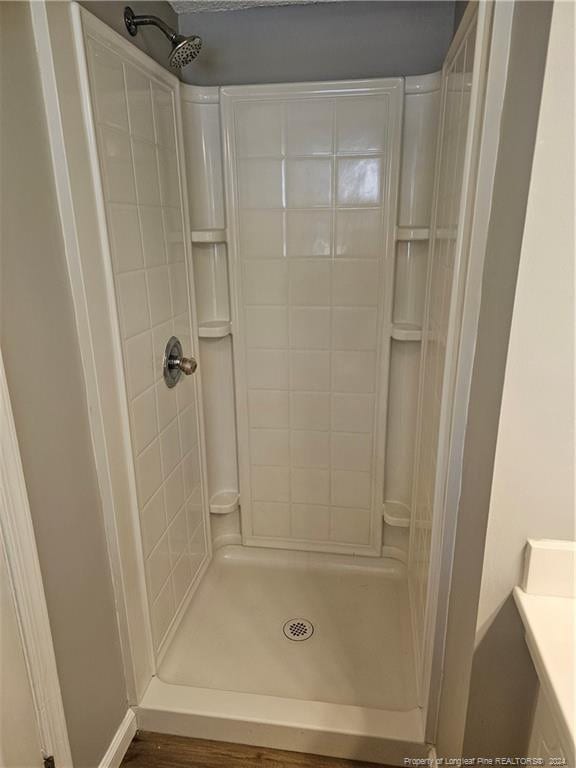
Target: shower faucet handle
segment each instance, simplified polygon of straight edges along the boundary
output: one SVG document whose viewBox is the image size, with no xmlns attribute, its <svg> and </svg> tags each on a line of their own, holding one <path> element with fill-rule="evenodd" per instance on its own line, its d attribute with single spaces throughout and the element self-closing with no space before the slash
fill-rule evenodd
<svg viewBox="0 0 576 768">
<path fill-rule="evenodd" d="M 178 366 L 180 370 L 186 375 L 191 375 L 196 371 L 197 367 L 197 361 L 192 357 L 182 357 L 178 362 Z"/>
<path fill-rule="evenodd" d="M 173 336 L 169 340 L 165 348 L 163 366 L 163 374 L 166 385 L 170 388 L 175 386 L 183 373 L 188 376 L 194 373 L 197 368 L 197 361 L 192 357 L 184 357 L 181 343 L 177 337 Z"/>
</svg>

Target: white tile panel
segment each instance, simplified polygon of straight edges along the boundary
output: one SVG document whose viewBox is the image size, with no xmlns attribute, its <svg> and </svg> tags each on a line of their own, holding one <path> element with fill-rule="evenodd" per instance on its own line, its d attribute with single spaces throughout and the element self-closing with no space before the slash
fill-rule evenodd
<svg viewBox="0 0 576 768">
<path fill-rule="evenodd" d="M 288 309 L 283 306 L 251 306 L 246 309 L 246 336 L 247 346 L 253 348 L 284 348 L 288 346 Z"/>
<path fill-rule="evenodd" d="M 158 543 L 147 558 L 147 575 L 152 599 L 155 599 L 170 575 L 171 567 L 170 553 L 167 533 L 164 533 Z"/>
<path fill-rule="evenodd" d="M 137 207 L 133 205 L 109 204 L 107 208 L 110 243 L 115 272 L 119 273 L 142 268 L 144 264 L 144 260 L 141 240 L 139 234 L 139 219 Z"/>
<path fill-rule="evenodd" d="M 146 558 L 167 529 L 164 501 L 164 493 L 161 487 L 157 492 L 142 509 L 141 514 L 141 523 L 144 555 Z"/>
<path fill-rule="evenodd" d="M 128 117 L 124 84 L 124 73 L 122 59 L 96 46 L 90 46 L 90 52 L 92 57 L 93 77 L 96 85 L 95 92 L 96 112 L 97 118 L 100 123 L 116 127 L 122 130 L 128 130 Z"/>
<path fill-rule="evenodd" d="M 286 428 L 289 426 L 290 418 L 289 395 L 287 391 L 272 391 L 252 389 L 248 391 L 248 399 L 249 422 L 253 428 Z"/>
<path fill-rule="evenodd" d="M 238 151 L 239 157 L 277 157 L 281 154 L 282 142 L 283 107 L 281 103 L 262 102 L 258 104 L 249 103 L 238 106 Z"/>
<path fill-rule="evenodd" d="M 140 225 L 142 240 L 142 245 L 146 267 L 154 267 L 166 264 L 167 259 L 165 242 L 166 238 L 164 233 L 162 211 L 160 208 L 151 206 L 140 206 Z"/>
<path fill-rule="evenodd" d="M 380 208 L 364 209 L 346 209 L 338 210 L 336 214 L 336 256 L 347 258 L 379 258 L 383 245 L 382 212 Z"/>
<path fill-rule="evenodd" d="M 160 205 L 160 192 L 156 150 L 155 143 L 133 139 L 132 144 L 137 200 L 140 205 L 147 205 L 156 206 Z"/>
<path fill-rule="evenodd" d="M 184 474 L 183 469 L 184 464 L 180 463 L 177 467 L 166 479 L 164 486 L 165 509 L 168 523 L 172 520 L 184 504 L 185 500 Z"/>
<path fill-rule="evenodd" d="M 131 411 L 132 433 L 135 451 L 139 453 L 152 442 L 158 433 L 158 424 L 156 400 L 154 387 L 152 387 L 132 401 L 130 411 Z"/>
<path fill-rule="evenodd" d="M 300 430 L 294 431 L 291 437 L 291 463 L 293 467 L 302 467 L 328 468 L 331 462 L 330 445 L 330 433 L 323 431 Z"/>
<path fill-rule="evenodd" d="M 332 230 L 332 212 L 321 210 L 308 211 L 303 209 L 296 211 L 287 211 L 286 216 L 286 255 L 290 257 L 327 257 L 331 256 Z"/>
<path fill-rule="evenodd" d="M 377 306 L 381 303 L 379 275 L 381 264 L 375 260 L 335 260 L 332 270 L 332 301 L 335 306 Z"/>
<path fill-rule="evenodd" d="M 123 335 L 128 338 L 150 329 L 150 314 L 147 296 L 147 288 L 145 271 L 144 270 L 118 275 L 118 284 L 119 306 Z"/>
<path fill-rule="evenodd" d="M 253 489 L 253 499 L 256 501 L 264 501 L 285 502 L 289 501 L 290 495 L 290 486 L 289 469 L 286 467 L 262 466 L 254 465 L 252 469 Z"/>
<path fill-rule="evenodd" d="M 320 206 L 325 207 L 331 205 L 332 195 L 332 161 L 327 159 L 313 158 L 299 158 L 285 160 L 286 172 L 285 194 L 287 206 L 291 208 L 310 208 Z"/>
<path fill-rule="evenodd" d="M 330 389 L 330 353 L 326 351 L 306 350 L 291 350 L 289 362 L 290 374 L 290 390 L 295 391 L 326 391 Z"/>
<path fill-rule="evenodd" d="M 331 281 L 332 267 L 330 261 L 310 260 L 291 260 L 289 264 L 289 280 L 290 302 L 293 306 L 329 306 L 331 302 Z"/>
<path fill-rule="evenodd" d="M 288 266 L 284 260 L 257 261 L 249 260 L 244 265 L 243 283 L 247 305 L 283 305 L 287 303 L 288 295 Z"/>
<path fill-rule="evenodd" d="M 183 557 L 189 555 L 188 544 L 188 534 L 186 513 L 183 506 L 176 515 L 170 525 L 168 531 L 168 536 L 170 559 L 171 567 L 174 568 L 179 560 Z"/>
<path fill-rule="evenodd" d="M 257 349 L 250 349 L 247 353 L 247 379 L 250 389 L 289 389 L 289 365 L 288 352 L 284 350 L 272 349 L 261 350 Z"/>
<path fill-rule="evenodd" d="M 157 598 L 152 604 L 151 609 L 152 630 L 155 647 L 159 647 L 167 631 L 174 616 L 176 608 L 172 586 L 170 578 L 168 579 Z"/>
<path fill-rule="evenodd" d="M 242 215 L 240 233 L 240 245 L 245 259 L 281 258 L 284 252 L 283 217 L 282 211 L 268 211 L 258 210 L 256 211 L 244 211 Z"/>
<path fill-rule="evenodd" d="M 381 201 L 382 195 L 382 161 L 378 156 L 368 158 L 338 158 L 337 163 L 337 201 L 339 205 L 348 206 L 378 205 Z"/>
<path fill-rule="evenodd" d="M 99 129 L 99 141 L 104 182 L 106 196 L 109 202 L 130 203 L 136 203 L 136 190 L 130 138 L 125 132 L 103 125 Z"/>
<path fill-rule="evenodd" d="M 283 205 L 283 164 L 281 160 L 254 159 L 241 161 L 240 165 L 241 171 L 239 175 L 239 203 L 242 208 L 252 209 L 257 208 L 277 208 Z"/>
<path fill-rule="evenodd" d="M 284 503 L 270 503 L 254 502 L 253 507 L 253 524 L 256 535 L 268 538 L 288 538 L 290 535 L 290 508 L 288 504 Z"/>
<path fill-rule="evenodd" d="M 152 99 L 151 86 L 149 78 L 132 66 L 125 66 L 126 87 L 131 131 L 134 136 L 150 142 L 155 142 L 154 123 L 152 109 Z"/>
<path fill-rule="evenodd" d="M 289 466 L 290 462 L 290 435 L 288 430 L 264 429 L 252 429 L 250 439 L 253 464 L 258 465 Z"/>
<path fill-rule="evenodd" d="M 330 429 L 330 394 L 327 392 L 292 392 L 290 395 L 290 425 L 292 430 L 309 429 L 326 431 Z"/>
<path fill-rule="evenodd" d="M 336 149 L 339 154 L 350 154 L 372 152 L 382 154 L 386 149 L 388 118 L 388 105 L 386 101 L 369 96 L 365 98 L 359 97 L 352 100 L 337 100 L 336 105 Z"/>
<path fill-rule="evenodd" d="M 152 81 L 151 86 L 153 97 L 153 102 L 154 120 L 157 144 L 169 150 L 175 150 L 176 144 L 175 138 L 176 124 L 174 119 L 173 98 L 171 90 L 162 86 L 156 81 Z"/>
<path fill-rule="evenodd" d="M 291 530 L 292 536 L 296 539 L 303 539 L 315 541 L 327 541 L 330 537 L 330 522 L 332 514 L 332 509 L 328 506 L 301 504 L 291 504 Z"/>
<path fill-rule="evenodd" d="M 376 348 L 378 315 L 376 308 L 357 307 L 335 307 L 332 311 L 332 344 L 334 350 L 372 350 Z"/>
<path fill-rule="evenodd" d="M 330 501 L 330 476 L 328 470 L 313 468 L 294 468 L 291 472 L 291 497 L 294 502 L 327 505 Z"/>
<path fill-rule="evenodd" d="M 110 244 L 130 420 L 131 441 L 154 647 L 158 649 L 183 602 L 189 594 L 207 553 L 204 531 L 205 509 L 201 480 L 196 383 L 189 379 L 170 391 L 162 380 L 162 363 L 165 344 L 173 332 L 179 334 L 186 352 L 191 352 L 191 322 L 185 254 L 185 226 L 176 135 L 178 82 L 169 76 L 161 83 L 152 71 L 89 36 L 87 42 L 89 76 L 96 123 L 96 135 L 104 185 L 104 201 Z"/>
<path fill-rule="evenodd" d="M 332 154 L 333 142 L 334 112 L 334 104 L 330 101 L 308 100 L 296 100 L 285 103 L 285 120 L 284 125 L 286 148 L 286 155 L 310 156 Z"/>
<path fill-rule="evenodd" d="M 234 87 L 222 89 L 223 123 L 229 152 L 227 174 L 235 358 L 241 470 L 242 528 L 245 543 L 375 555 L 380 552 L 384 450 L 384 409 L 374 405 L 386 396 L 387 337 L 386 324 L 390 321 L 392 288 L 389 268 L 394 236 L 403 81 L 393 79 L 358 83 Z"/>
<path fill-rule="evenodd" d="M 290 311 L 290 343 L 291 347 L 303 350 L 311 349 L 326 350 L 330 349 L 331 331 L 330 327 L 331 311 L 330 307 L 306 307 L 293 307 Z"/>
</svg>

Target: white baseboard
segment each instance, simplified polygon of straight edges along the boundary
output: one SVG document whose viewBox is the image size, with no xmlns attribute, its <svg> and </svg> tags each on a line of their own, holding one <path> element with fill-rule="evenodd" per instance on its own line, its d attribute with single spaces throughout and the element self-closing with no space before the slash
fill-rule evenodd
<svg viewBox="0 0 576 768">
<path fill-rule="evenodd" d="M 99 768 L 119 768 L 120 765 L 137 730 L 136 717 L 133 710 L 129 709 L 122 721 L 99 765 Z"/>
</svg>

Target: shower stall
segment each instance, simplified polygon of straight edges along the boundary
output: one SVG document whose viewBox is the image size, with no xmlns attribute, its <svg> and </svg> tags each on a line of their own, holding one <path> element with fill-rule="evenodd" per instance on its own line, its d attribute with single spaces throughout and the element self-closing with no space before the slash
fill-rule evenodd
<svg viewBox="0 0 576 768">
<path fill-rule="evenodd" d="M 403 756 L 426 757 L 434 737 L 448 593 L 445 577 L 454 525 L 444 503 L 464 291 L 472 189 L 477 161 L 491 6 L 471 3 L 453 40 L 441 73 L 382 79 L 211 87 L 188 86 L 74 3 L 68 8 L 37 12 L 51 42 L 53 107 L 70 186 L 69 230 L 77 245 L 70 269 L 80 332 L 129 694 L 140 728 L 401 764 Z"/>
</svg>

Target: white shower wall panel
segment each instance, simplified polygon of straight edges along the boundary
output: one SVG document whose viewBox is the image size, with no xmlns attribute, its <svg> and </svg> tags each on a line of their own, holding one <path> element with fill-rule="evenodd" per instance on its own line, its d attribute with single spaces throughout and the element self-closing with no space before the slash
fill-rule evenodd
<svg viewBox="0 0 576 768">
<path fill-rule="evenodd" d="M 196 379 L 185 377 L 172 389 L 168 389 L 162 377 L 163 350 L 170 336 L 178 335 L 186 352 L 191 352 L 193 341 L 188 284 L 186 231 L 177 112 L 178 82 L 151 63 L 148 67 L 141 57 L 133 57 L 109 35 L 101 40 L 96 25 L 85 28 L 86 49 L 97 146 L 103 183 L 102 188 L 111 259 L 109 266 L 113 278 L 130 424 L 130 438 L 154 649 L 158 650 L 191 589 L 208 553 L 207 548 L 198 417 L 198 395 Z"/>
<path fill-rule="evenodd" d="M 398 223 L 400 227 L 429 227 L 431 213 L 435 152 L 439 106 L 440 73 L 432 73 L 427 75 L 406 78 L 402 147 L 402 158 L 400 176 L 400 190 L 398 208 Z"/>
<path fill-rule="evenodd" d="M 221 91 L 225 138 L 237 401 L 240 453 L 242 529 L 244 543 L 271 546 L 376 555 L 380 553 L 386 398 L 392 294 L 393 256 L 403 91 L 401 78 L 360 82 L 226 88 Z"/>
<path fill-rule="evenodd" d="M 458 269 L 458 239 L 461 222 L 461 200 L 469 129 L 472 77 L 475 60 L 477 13 L 469 16 L 468 25 L 458 45 L 450 53 L 444 68 L 440 112 L 441 117 L 436 158 L 435 203 L 431 225 L 431 241 L 427 277 L 427 295 L 424 320 L 415 469 L 412 499 L 412 518 L 410 548 L 410 575 L 414 632 L 419 664 L 424 663 L 421 657 L 423 645 L 426 639 L 426 613 L 429 608 L 429 587 L 433 524 L 441 512 L 435 497 L 437 486 L 443 480 L 437 476 L 443 391 L 450 391 L 450 382 L 446 381 L 445 363 L 449 341 L 450 315 L 455 312 L 454 279 Z"/>
</svg>

